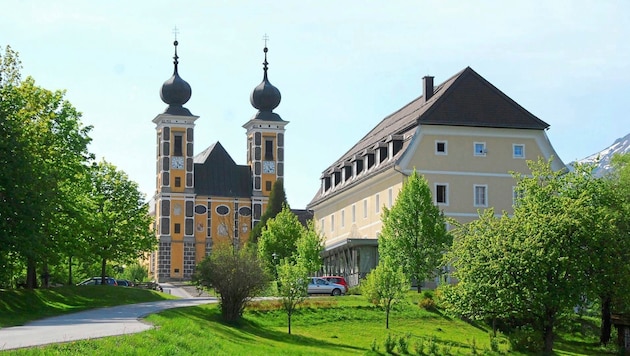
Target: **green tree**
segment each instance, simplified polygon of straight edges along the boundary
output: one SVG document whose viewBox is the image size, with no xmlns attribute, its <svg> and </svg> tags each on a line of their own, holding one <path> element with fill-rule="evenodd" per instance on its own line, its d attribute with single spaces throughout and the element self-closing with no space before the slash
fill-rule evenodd
<svg viewBox="0 0 630 356">
<path fill-rule="evenodd" d="M 220 304 L 222 319 L 227 322 L 235 322 L 241 319 L 246 302 L 262 291 L 268 283 L 268 277 L 255 253 L 252 249 L 244 248 L 235 250 L 231 244 L 220 244 L 215 246 L 211 255 L 205 258 L 197 267 L 193 278 L 198 285 L 212 286 L 220 296 Z"/>
<path fill-rule="evenodd" d="M 274 184 L 270 193 L 268 204 L 259 222 L 253 228 L 250 235 L 250 240 L 256 244 L 262 235 L 263 230 L 269 219 L 273 218 L 282 211 L 284 206 L 289 207 L 286 196 L 282 179 L 278 179 Z"/>
<path fill-rule="evenodd" d="M 391 209 L 384 208 L 382 215 L 383 226 L 379 240 L 379 256 L 389 256 L 394 264 L 402 266 L 404 274 L 411 280 L 415 280 L 418 284 L 418 293 L 421 289 L 421 282 L 432 276 L 440 265 L 444 254 L 449 248 L 452 243 L 452 236 L 446 231 L 446 221 L 442 212 L 433 203 L 430 190 L 425 178 L 421 176 L 414 170 L 404 183 L 402 188 Z"/>
<path fill-rule="evenodd" d="M 478 220 L 467 225 L 459 231 L 452 257 L 461 296 L 472 300 L 461 304 L 470 308 L 481 306 L 477 316 L 490 316 L 510 314 L 523 320 L 529 320 L 534 329 L 541 332 L 544 345 L 544 353 L 549 354 L 553 352 L 554 332 L 559 316 L 578 305 L 589 285 L 588 269 L 592 266 L 592 259 L 599 257 L 589 252 L 594 236 L 598 235 L 597 219 L 601 217 L 598 203 L 588 188 L 592 178 L 581 169 L 570 172 L 551 170 L 551 161 L 527 162 L 532 175 L 516 174 L 518 199 L 512 217 L 493 218 L 493 212 L 485 212 Z"/>
<path fill-rule="evenodd" d="M 385 255 L 380 261 L 376 268 L 369 273 L 366 279 L 361 285 L 361 293 L 371 302 L 376 305 L 382 306 L 385 310 L 386 314 L 386 328 L 389 329 L 389 318 L 391 309 L 394 304 L 403 300 L 406 292 L 409 288 L 409 282 L 400 265 L 397 265 L 392 259 Z"/>
<path fill-rule="evenodd" d="M 321 254 L 324 248 L 324 237 L 318 233 L 312 220 L 308 220 L 306 229 L 302 229 L 301 235 L 296 242 L 296 251 L 294 259 L 304 266 L 309 275 L 320 270 L 322 266 L 322 261 Z"/>
<path fill-rule="evenodd" d="M 135 283 L 140 283 L 147 280 L 148 275 L 148 271 L 146 267 L 141 265 L 137 263 L 133 263 L 125 268 L 122 275 L 125 279 L 129 280 Z"/>
<path fill-rule="evenodd" d="M 258 242 L 258 256 L 263 263 L 266 269 L 270 274 L 274 273 L 277 261 L 287 258 L 291 259 L 291 262 L 295 262 L 297 251 L 296 243 L 303 234 L 304 228 L 299 221 L 296 215 L 292 213 L 289 207 L 285 205 L 280 213 L 273 218 L 269 219 Z"/>
<path fill-rule="evenodd" d="M 300 263 L 291 262 L 288 258 L 284 258 L 277 267 L 279 292 L 283 307 L 287 314 L 288 328 L 288 334 L 291 334 L 291 318 L 298 305 L 307 297 L 308 283 L 308 270 Z"/>
<path fill-rule="evenodd" d="M 32 288 L 37 286 L 37 266 L 42 267 L 41 274 L 46 285 L 49 263 L 57 263 L 63 254 L 63 249 L 72 238 L 67 234 L 68 226 L 65 217 L 71 213 L 76 195 L 70 187 L 76 184 L 77 178 L 92 156 L 86 151 L 90 139 L 87 135 L 91 128 L 82 126 L 79 113 L 64 97 L 64 91 L 50 91 L 37 86 L 31 77 L 21 82 L 19 72 L 20 66 L 17 54 L 7 47 L 4 56 L 0 61 L 0 113 L 2 117 L 2 133 L 8 139 L 0 145 L 1 166 L 0 173 L 0 197 L 4 219 L 0 230 L 5 231 L 0 236 L 4 249 L 0 249 L 0 260 L 8 261 L 8 274 L 15 275 L 20 265 L 26 266 L 26 285 Z"/>
<path fill-rule="evenodd" d="M 139 191 L 137 183 L 130 180 L 124 172 L 118 170 L 112 164 L 102 161 L 91 169 L 92 189 L 90 198 L 93 205 L 90 235 L 87 242 L 92 255 L 98 258 L 101 264 L 101 275 L 104 279 L 106 272 L 107 261 L 120 264 L 133 263 L 145 253 L 153 250 L 157 242 L 150 228 L 152 219 L 148 213 L 148 207 L 144 200 L 144 195 Z"/>
</svg>

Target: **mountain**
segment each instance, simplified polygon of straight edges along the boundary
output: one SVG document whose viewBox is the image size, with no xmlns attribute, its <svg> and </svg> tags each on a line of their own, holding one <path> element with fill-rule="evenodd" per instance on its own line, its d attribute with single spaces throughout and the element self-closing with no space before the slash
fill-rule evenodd
<svg viewBox="0 0 630 356">
<path fill-rule="evenodd" d="M 594 172 L 596 176 L 601 176 L 605 174 L 611 170 L 611 160 L 614 155 L 618 153 L 622 154 L 630 152 L 630 133 L 624 137 L 618 139 L 610 146 L 599 152 L 593 154 L 589 156 L 578 161 L 579 163 L 596 162 L 599 157 L 599 163 L 597 167 Z"/>
</svg>

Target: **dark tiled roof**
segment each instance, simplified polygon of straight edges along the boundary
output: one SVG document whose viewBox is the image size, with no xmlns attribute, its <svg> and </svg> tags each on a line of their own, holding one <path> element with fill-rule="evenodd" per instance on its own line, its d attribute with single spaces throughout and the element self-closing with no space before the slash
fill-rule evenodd
<svg viewBox="0 0 630 356">
<path fill-rule="evenodd" d="M 535 129 L 546 129 L 549 125 L 532 114 L 515 102 L 469 67 L 466 68 L 433 89 L 435 94 L 426 101 L 422 95 L 385 118 L 370 131 L 349 150 L 335 162 L 324 171 L 324 175 L 368 149 L 380 142 L 384 142 L 389 136 L 400 135 L 404 137 L 403 148 L 393 159 L 356 179 L 347 182 L 343 188 L 336 191 L 341 191 L 357 183 L 383 171 L 391 167 L 407 148 L 410 139 L 420 124 L 480 127 Z M 324 199 L 320 189 L 307 207 Z"/>
<path fill-rule="evenodd" d="M 291 209 L 292 213 L 294 213 L 297 217 L 301 224 L 305 227 L 306 227 L 308 221 L 313 219 L 313 211 L 309 210 L 301 209 Z"/>
<path fill-rule="evenodd" d="M 250 198 L 252 195 L 252 188 L 251 171 L 249 166 L 237 165 L 220 143 L 216 142 L 205 150 L 194 157 L 195 171 L 195 194 L 205 196 L 239 197 Z"/>
</svg>

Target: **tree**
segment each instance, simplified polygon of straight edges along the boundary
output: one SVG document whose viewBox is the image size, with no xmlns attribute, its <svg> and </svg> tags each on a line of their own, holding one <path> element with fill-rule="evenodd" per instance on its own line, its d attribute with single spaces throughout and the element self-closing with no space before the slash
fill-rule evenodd
<svg viewBox="0 0 630 356">
<path fill-rule="evenodd" d="M 245 248 L 236 250 L 229 244 L 217 244 L 213 250 L 212 254 L 204 259 L 196 268 L 194 279 L 200 285 L 212 286 L 220 296 L 220 304 L 222 319 L 227 322 L 235 322 L 241 319 L 246 302 L 262 291 L 267 284 L 268 277 L 256 255 L 255 251 Z"/>
<path fill-rule="evenodd" d="M 317 232 L 313 220 L 308 220 L 306 229 L 302 229 L 302 233 L 296 242 L 296 251 L 294 259 L 303 266 L 309 275 L 320 270 L 322 266 L 322 261 L 321 254 L 324 248 L 324 237 Z"/>
<path fill-rule="evenodd" d="M 554 331 L 559 315 L 571 311 L 574 306 L 579 305 L 589 285 L 589 271 L 593 259 L 601 257 L 592 251 L 594 236 L 598 236 L 602 225 L 599 205 L 589 188 L 592 178 L 582 168 L 571 172 L 551 170 L 551 161 L 540 161 L 527 163 L 532 175 L 514 174 L 517 181 L 516 191 L 519 197 L 512 217 L 493 218 L 493 211 L 483 213 L 479 220 L 467 225 L 458 232 L 456 244 L 453 248 L 452 260 L 459 283 L 456 287 L 463 297 L 474 299 L 463 304 L 464 307 L 482 306 L 477 315 L 491 314 L 493 309 L 500 315 L 511 315 L 529 321 L 534 330 L 541 331 L 545 354 L 553 352 Z M 482 307 L 488 302 L 490 307 Z"/>
<path fill-rule="evenodd" d="M 380 261 L 376 268 L 369 273 L 366 279 L 361 285 L 361 293 L 373 304 L 382 306 L 385 310 L 386 314 L 386 328 L 389 329 L 389 322 L 390 310 L 394 304 L 403 300 L 405 293 L 409 288 L 409 282 L 400 265 L 396 265 L 394 261 L 389 256 L 385 256 Z"/>
<path fill-rule="evenodd" d="M 250 235 L 250 241 L 256 244 L 262 235 L 263 229 L 266 225 L 268 220 L 274 217 L 283 210 L 284 206 L 289 207 L 284 188 L 282 179 L 275 180 L 275 182 L 271 190 L 267 206 L 259 222 L 253 228 Z"/>
<path fill-rule="evenodd" d="M 382 215 L 382 230 L 379 239 L 379 256 L 389 256 L 394 264 L 401 266 L 408 279 L 418 282 L 418 293 L 421 289 L 420 283 L 430 277 L 440 265 L 444 254 L 449 248 L 452 243 L 452 236 L 446 231 L 446 221 L 444 215 L 433 203 L 429 187 L 425 178 L 420 176 L 414 171 L 405 182 L 394 204 L 390 209 L 384 208 Z"/>
<path fill-rule="evenodd" d="M 291 318 L 293 313 L 299 304 L 304 301 L 307 295 L 308 285 L 308 272 L 303 264 L 292 262 L 286 257 L 277 267 L 279 291 L 283 307 L 287 314 L 288 326 L 288 334 L 291 334 Z"/>
<path fill-rule="evenodd" d="M 276 261 L 286 258 L 291 259 L 291 262 L 295 262 L 295 258 L 297 250 L 296 243 L 298 239 L 302 236 L 304 228 L 299 221 L 297 217 L 290 209 L 287 205 L 284 205 L 282 211 L 273 218 L 268 221 L 258 242 L 258 255 L 260 259 L 269 273 L 273 274 Z"/>
<path fill-rule="evenodd" d="M 124 172 L 118 170 L 111 164 L 103 161 L 93 167 L 91 171 L 92 189 L 90 198 L 93 206 L 90 236 L 87 243 L 91 254 L 99 259 L 101 263 L 101 277 L 105 279 L 107 262 L 131 263 L 154 249 L 157 242 L 150 228 L 152 219 L 148 213 L 148 207 L 144 200 L 144 195 L 139 191 L 137 183 L 130 180 Z"/>
</svg>

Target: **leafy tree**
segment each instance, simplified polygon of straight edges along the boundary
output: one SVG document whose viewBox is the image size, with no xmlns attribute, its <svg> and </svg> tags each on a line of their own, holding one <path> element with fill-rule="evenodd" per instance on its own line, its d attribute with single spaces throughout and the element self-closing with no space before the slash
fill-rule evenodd
<svg viewBox="0 0 630 356">
<path fill-rule="evenodd" d="M 277 260 L 281 260 L 285 258 L 291 259 L 291 262 L 295 262 L 295 258 L 297 250 L 296 243 L 303 233 L 304 228 L 294 213 L 292 213 L 289 207 L 285 205 L 280 213 L 268 221 L 266 226 L 258 243 L 258 256 L 263 263 L 267 271 L 271 273 L 275 270 L 275 264 Z"/>
<path fill-rule="evenodd" d="M 420 283 L 430 277 L 440 265 L 444 254 L 452 243 L 452 236 L 446 231 L 446 221 L 444 215 L 433 203 L 429 187 L 425 178 L 420 176 L 414 171 L 405 182 L 394 204 L 390 209 L 384 208 L 382 215 L 383 226 L 379 240 L 379 256 L 389 256 L 393 263 L 402 267 L 405 274 L 409 279 L 417 281 L 419 293 L 421 289 Z"/>
<path fill-rule="evenodd" d="M 263 230 L 266 225 L 268 220 L 274 217 L 283 210 L 284 206 L 289 207 L 286 196 L 282 179 L 275 180 L 275 182 L 271 190 L 267 206 L 259 222 L 253 228 L 250 235 L 250 240 L 256 244 L 262 235 Z"/>
<path fill-rule="evenodd" d="M 217 244 L 213 250 L 212 254 L 204 259 L 197 267 L 193 278 L 199 285 L 212 286 L 220 296 L 220 307 L 223 320 L 227 322 L 237 322 L 242 316 L 245 303 L 263 290 L 268 282 L 268 277 L 256 255 L 255 251 L 245 248 L 236 250 L 229 244 Z"/>
<path fill-rule="evenodd" d="M 127 279 L 135 283 L 139 283 L 145 281 L 148 276 L 148 271 L 146 267 L 141 265 L 137 263 L 133 263 L 125 268 L 122 274 L 123 278 Z"/>
<path fill-rule="evenodd" d="M 288 334 L 291 334 L 291 318 L 293 313 L 299 304 L 304 301 L 307 295 L 308 285 L 308 272 L 303 264 L 291 262 L 287 257 L 277 266 L 279 293 L 283 307 L 287 314 L 288 326 Z"/>
<path fill-rule="evenodd" d="M 138 189 L 138 184 L 130 180 L 124 172 L 118 170 L 112 164 L 102 161 L 91 169 L 92 189 L 90 198 L 93 205 L 92 223 L 88 243 L 90 253 L 101 261 L 101 276 L 105 279 L 106 271 L 106 265 L 108 261 L 122 264 L 134 262 L 145 253 L 153 250 L 157 242 L 150 228 L 152 220 L 148 213 L 148 207 L 144 201 L 144 196 Z"/>
<path fill-rule="evenodd" d="M 386 314 L 386 328 L 389 329 L 389 322 L 390 310 L 394 304 L 403 300 L 405 293 L 409 288 L 409 282 L 400 265 L 397 265 L 389 256 L 385 256 L 380 261 L 376 268 L 369 273 L 366 279 L 361 285 L 361 293 L 373 304 L 382 306 L 385 310 Z"/>
<path fill-rule="evenodd" d="M 492 309 L 503 315 L 510 314 L 531 322 L 531 326 L 543 335 L 544 353 L 548 354 L 553 351 L 554 332 L 559 316 L 566 312 L 571 312 L 573 307 L 579 304 L 589 284 L 588 268 L 592 265 L 592 259 L 600 256 L 588 252 L 594 237 L 599 234 L 597 218 L 601 218 L 599 206 L 589 187 L 591 178 L 584 170 L 578 169 L 572 172 L 552 171 L 550 161 L 527 162 L 532 175 L 514 174 L 518 182 L 516 190 L 520 197 L 515 205 L 513 217 L 492 218 L 492 212 L 485 212 L 478 221 L 469 224 L 460 231 L 453 250 L 453 262 L 461 296 L 475 300 L 464 303 L 464 307 L 482 306 L 477 315 L 492 313 Z M 490 303 L 490 307 L 483 307 L 484 303 Z"/>
<path fill-rule="evenodd" d="M 320 270 L 322 266 L 322 261 L 321 254 L 324 248 L 324 237 L 316 230 L 313 220 L 308 220 L 306 229 L 302 229 L 302 233 L 296 242 L 296 251 L 294 259 L 304 267 L 309 275 Z"/>
<path fill-rule="evenodd" d="M 63 254 L 63 249 L 71 239 L 67 233 L 69 225 L 65 219 L 76 197 L 68 187 L 72 187 L 91 156 L 86 149 L 90 140 L 87 135 L 91 128 L 82 126 L 80 122 L 80 113 L 65 100 L 63 91 L 52 92 L 37 86 L 31 77 L 21 82 L 19 73 L 20 65 L 16 54 L 8 46 L 0 63 L 0 113 L 3 119 L 1 131 L 7 139 L 0 146 L 2 168 L 0 170 L 0 196 L 3 216 L 7 217 L 0 228 L 4 232 L 0 236 L 4 249 L 0 249 L 0 261 L 9 261 L 7 268 L 9 275 L 18 271 L 13 266 L 25 265 L 27 269 L 26 284 L 32 288 L 37 286 L 37 265 L 42 266 L 42 276 L 47 280 L 49 263 L 57 263 Z"/>
</svg>

